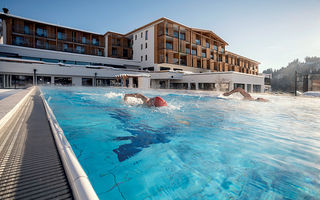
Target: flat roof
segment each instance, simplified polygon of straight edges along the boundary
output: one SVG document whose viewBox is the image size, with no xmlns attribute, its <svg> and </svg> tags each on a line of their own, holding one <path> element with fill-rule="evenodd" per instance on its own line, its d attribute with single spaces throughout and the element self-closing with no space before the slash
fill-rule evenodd
<svg viewBox="0 0 320 200">
<path fill-rule="evenodd" d="M 15 18 L 24 20 L 33 22 L 43 24 L 52 26 L 59 27 L 72 30 L 77 31 L 93 34 L 101 36 L 105 36 L 103 34 L 89 31 L 78 29 L 74 28 L 61 25 L 54 24 L 41 21 L 31 19 L 18 16 L 10 14 L 5 14 L 7 13 L 0 12 L 0 18 L 7 17 Z"/>
</svg>

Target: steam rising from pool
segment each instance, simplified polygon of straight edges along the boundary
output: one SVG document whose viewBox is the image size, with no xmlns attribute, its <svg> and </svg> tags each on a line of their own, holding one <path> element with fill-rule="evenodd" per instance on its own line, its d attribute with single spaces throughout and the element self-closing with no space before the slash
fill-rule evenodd
<svg viewBox="0 0 320 200">
<path fill-rule="evenodd" d="M 56 88 L 44 87 L 42 90 L 56 116 L 80 162 L 87 173 L 100 199 L 190 199 L 318 199 L 320 195 L 320 98 L 312 97 L 294 97 L 286 95 L 252 94 L 254 98 L 261 97 L 271 101 L 267 102 L 243 101 L 241 95 L 235 94 L 225 98 L 221 93 L 213 92 L 158 90 L 140 90 L 97 88 Z M 133 98 L 127 104 L 122 101 L 125 93 L 141 93 L 149 97 L 160 96 L 168 102 L 169 107 L 149 108 L 141 105 Z"/>
</svg>

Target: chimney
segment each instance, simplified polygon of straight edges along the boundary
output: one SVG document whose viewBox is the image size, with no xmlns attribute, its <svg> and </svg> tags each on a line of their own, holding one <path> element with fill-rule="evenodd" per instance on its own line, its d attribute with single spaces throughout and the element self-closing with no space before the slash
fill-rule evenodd
<svg viewBox="0 0 320 200">
<path fill-rule="evenodd" d="M 9 14 L 9 9 L 7 8 L 2 8 L 2 9 L 5 14 Z"/>
</svg>

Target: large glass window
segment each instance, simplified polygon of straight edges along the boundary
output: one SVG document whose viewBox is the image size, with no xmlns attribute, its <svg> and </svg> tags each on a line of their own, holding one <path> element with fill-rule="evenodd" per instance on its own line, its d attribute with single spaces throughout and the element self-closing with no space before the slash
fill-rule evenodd
<svg viewBox="0 0 320 200">
<path fill-rule="evenodd" d="M 166 49 L 173 49 L 173 45 L 170 43 L 166 43 Z"/>
<path fill-rule="evenodd" d="M 19 37 L 15 37 L 13 43 L 15 45 L 23 45 L 24 43 L 23 38 L 18 36 Z"/>
<path fill-rule="evenodd" d="M 174 30 L 173 35 L 175 38 L 179 38 L 179 34 L 176 30 L 175 32 Z"/>
<path fill-rule="evenodd" d="M 26 34 L 30 34 L 30 30 L 28 25 L 25 25 L 24 28 L 24 33 Z"/>
<path fill-rule="evenodd" d="M 47 30 L 46 29 L 38 28 L 36 30 L 36 35 L 39 36 L 43 37 L 47 37 Z"/>
<path fill-rule="evenodd" d="M 58 32 L 57 34 L 57 38 L 60 40 L 64 40 L 65 38 L 65 34 L 61 32 Z"/>
<path fill-rule="evenodd" d="M 97 45 L 98 47 L 99 44 L 99 40 L 95 38 L 92 38 L 92 43 L 93 45 Z"/>
<path fill-rule="evenodd" d="M 82 37 L 82 43 L 84 43 L 85 45 L 86 41 L 86 37 Z"/>
<path fill-rule="evenodd" d="M 76 46 L 76 52 L 79 53 L 84 53 L 84 51 L 85 51 L 83 46 Z"/>
</svg>

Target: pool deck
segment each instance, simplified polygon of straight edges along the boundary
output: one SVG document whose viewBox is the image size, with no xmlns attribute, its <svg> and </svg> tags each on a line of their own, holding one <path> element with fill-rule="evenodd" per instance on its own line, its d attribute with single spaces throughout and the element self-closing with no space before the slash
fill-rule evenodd
<svg viewBox="0 0 320 200">
<path fill-rule="evenodd" d="M 30 97 L 26 98 L 25 102 L 0 129 L 0 199 L 72 199 L 74 198 L 60 157 L 57 148 L 48 120 L 43 102 L 38 87 L 33 90 L 29 89 L 14 91 L 4 98 L 0 100 L 0 120 L 4 118 L 16 105 L 21 100 L 31 91 Z"/>
</svg>

